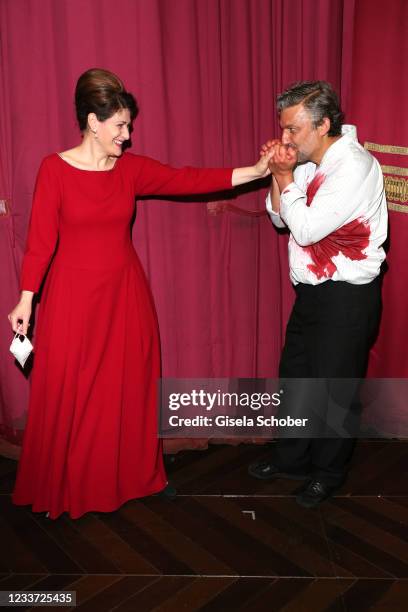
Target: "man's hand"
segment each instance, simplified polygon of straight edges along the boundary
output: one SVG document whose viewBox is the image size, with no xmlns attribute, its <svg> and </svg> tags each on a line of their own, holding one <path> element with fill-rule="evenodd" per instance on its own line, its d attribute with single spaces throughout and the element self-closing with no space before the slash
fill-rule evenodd
<svg viewBox="0 0 408 612">
<path fill-rule="evenodd" d="M 290 145 L 285 145 L 279 142 L 275 142 L 272 147 L 272 155 L 269 164 L 269 168 L 277 179 L 279 175 L 292 174 L 297 161 L 297 156 L 296 149 Z"/>
<path fill-rule="evenodd" d="M 271 155 L 268 167 L 276 180 L 279 187 L 280 193 L 284 190 L 286 186 L 293 182 L 293 170 L 297 162 L 297 155 L 296 148 L 289 145 L 285 145 L 278 141 L 271 141 L 270 151 Z"/>
<path fill-rule="evenodd" d="M 256 164 L 255 167 L 261 178 L 265 177 L 271 174 L 271 167 L 270 165 L 273 160 L 275 153 L 275 149 L 278 145 L 282 145 L 281 141 L 277 139 L 269 140 L 262 145 L 260 152 L 260 158 Z"/>
<path fill-rule="evenodd" d="M 272 139 L 274 140 L 269 140 L 264 144 L 262 146 L 260 152 L 260 156 L 268 156 L 272 153 L 273 155 L 274 147 L 277 145 L 282 145 L 281 141 L 277 139 Z"/>
</svg>

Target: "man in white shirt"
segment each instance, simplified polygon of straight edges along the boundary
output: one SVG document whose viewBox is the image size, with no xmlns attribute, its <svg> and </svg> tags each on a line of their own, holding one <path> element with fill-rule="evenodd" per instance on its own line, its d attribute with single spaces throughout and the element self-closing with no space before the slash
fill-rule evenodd
<svg viewBox="0 0 408 612">
<path fill-rule="evenodd" d="M 274 152 L 269 166 L 272 173 L 271 191 L 267 198 L 267 209 L 276 228 L 289 228 L 289 256 L 290 274 L 297 296 L 287 327 L 285 343 L 280 362 L 279 375 L 282 379 L 310 379 L 327 382 L 325 389 L 337 389 L 337 395 L 344 397 L 338 404 L 343 424 L 353 415 L 359 417 L 358 384 L 355 380 L 364 377 L 370 348 L 377 334 L 381 309 L 379 273 L 385 254 L 382 247 L 387 235 L 387 211 L 382 174 L 378 162 L 358 143 L 355 127 L 342 125 L 343 116 L 337 97 L 330 84 L 322 81 L 296 83 L 278 97 L 278 109 L 283 141 L 269 141 L 263 150 L 264 154 Z M 296 501 L 304 507 L 316 507 L 344 483 L 355 440 L 344 432 L 333 437 L 278 438 L 269 461 L 259 461 L 249 466 L 249 474 L 260 479 L 285 477 L 307 481 L 297 492 Z M 302 401 L 311 420 L 325 408 L 313 407 L 311 386 L 308 394 L 303 391 Z M 327 390 L 326 401 L 332 393 Z"/>
</svg>

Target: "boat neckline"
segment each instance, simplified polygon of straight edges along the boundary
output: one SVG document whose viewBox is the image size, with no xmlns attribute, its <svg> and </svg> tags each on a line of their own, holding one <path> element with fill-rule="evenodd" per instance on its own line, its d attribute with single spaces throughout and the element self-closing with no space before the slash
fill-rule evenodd
<svg viewBox="0 0 408 612">
<path fill-rule="evenodd" d="M 60 153 L 56 153 L 57 157 L 66 165 L 72 168 L 81 172 L 96 173 L 108 173 L 114 171 L 117 165 L 120 158 L 117 158 L 112 168 L 103 170 L 88 169 L 79 168 L 70 163 L 65 159 L 64 159 Z"/>
</svg>

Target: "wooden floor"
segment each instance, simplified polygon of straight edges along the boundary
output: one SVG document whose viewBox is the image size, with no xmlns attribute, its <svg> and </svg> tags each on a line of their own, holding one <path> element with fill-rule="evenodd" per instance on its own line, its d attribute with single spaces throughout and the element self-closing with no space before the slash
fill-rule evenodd
<svg viewBox="0 0 408 612">
<path fill-rule="evenodd" d="M 349 480 L 336 496 L 316 510 L 304 510 L 295 503 L 292 491 L 300 484 L 282 480 L 265 483 L 250 478 L 245 471 L 248 463 L 269 451 L 267 447 L 242 446 L 238 447 L 215 446 L 206 451 L 181 452 L 167 469 L 180 494 L 173 502 L 154 497 L 127 503 L 114 514 L 90 513 L 75 522 L 65 515 L 56 521 L 12 505 L 10 495 L 13 486 L 16 462 L 0 458 L 0 590 L 76 590 L 78 610 L 94 612 L 196 611 L 225 612 L 230 610 L 304 612 L 366 611 L 405 612 L 408 607 L 408 441 L 372 440 L 359 442 Z"/>
</svg>

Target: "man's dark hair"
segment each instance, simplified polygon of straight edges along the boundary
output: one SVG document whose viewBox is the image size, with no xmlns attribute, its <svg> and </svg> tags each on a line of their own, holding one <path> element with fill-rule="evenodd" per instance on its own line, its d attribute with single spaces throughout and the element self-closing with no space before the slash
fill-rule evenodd
<svg viewBox="0 0 408 612">
<path fill-rule="evenodd" d="M 336 136 L 341 135 L 341 127 L 345 116 L 341 110 L 339 100 L 337 95 L 330 84 L 325 81 L 302 81 L 292 85 L 277 97 L 277 107 L 279 115 L 282 110 L 301 103 L 311 114 L 313 127 L 316 128 L 322 124 L 324 118 L 329 118 L 330 124 L 329 136 Z"/>
</svg>

